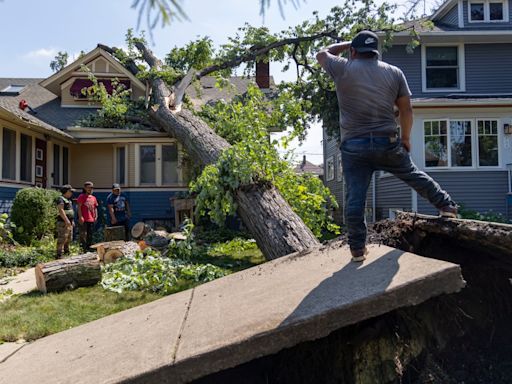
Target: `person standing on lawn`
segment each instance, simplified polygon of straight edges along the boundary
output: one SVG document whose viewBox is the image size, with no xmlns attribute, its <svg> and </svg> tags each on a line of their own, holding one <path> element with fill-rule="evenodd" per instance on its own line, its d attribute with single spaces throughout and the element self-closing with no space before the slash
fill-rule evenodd
<svg viewBox="0 0 512 384">
<path fill-rule="evenodd" d="M 114 183 L 112 186 L 112 192 L 108 195 L 107 200 L 107 205 L 111 223 L 112 226 L 124 226 L 125 230 L 125 240 L 128 241 L 129 239 L 129 222 L 131 215 L 130 206 L 126 196 L 121 193 L 121 189 L 120 184 Z"/>
<path fill-rule="evenodd" d="M 69 255 L 69 246 L 73 236 L 74 218 L 74 212 L 71 199 L 75 190 L 68 184 L 61 186 L 61 195 L 57 200 L 58 215 L 56 224 L 57 230 L 57 259 L 61 258 L 65 255 Z"/>
<path fill-rule="evenodd" d="M 79 196 L 77 200 L 78 208 L 80 243 L 84 251 L 87 252 L 92 244 L 92 237 L 95 224 L 98 218 L 98 214 L 97 210 L 98 204 L 96 197 L 92 195 L 94 184 L 90 181 L 85 182 L 83 191 Z"/>
<path fill-rule="evenodd" d="M 340 113 L 340 128 L 342 161 L 345 181 L 347 186 L 345 210 L 349 244 L 353 261 L 365 261 L 367 231 L 364 213 L 367 191 L 374 171 L 381 170 L 391 173 L 405 182 L 440 211 L 441 216 L 457 217 L 457 206 L 448 193 L 441 188 L 431 177 L 418 169 L 411 159 L 410 154 L 411 147 L 410 136 L 413 123 L 413 114 L 411 102 L 411 93 L 404 75 L 400 69 L 379 60 L 378 43 L 378 36 L 370 31 L 361 31 L 349 42 L 335 43 L 321 50 L 316 56 L 319 63 L 335 83 Z M 398 107 L 401 132 L 401 137 L 397 138 L 397 128 L 393 107 Z M 349 51 L 349 59 L 338 57 L 343 51 Z"/>
</svg>

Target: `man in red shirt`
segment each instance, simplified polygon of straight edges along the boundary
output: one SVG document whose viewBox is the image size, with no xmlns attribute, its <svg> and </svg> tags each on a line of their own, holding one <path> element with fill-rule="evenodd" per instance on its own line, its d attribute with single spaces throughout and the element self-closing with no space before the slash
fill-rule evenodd
<svg viewBox="0 0 512 384">
<path fill-rule="evenodd" d="M 77 200 L 78 208 L 80 243 L 84 251 L 88 251 L 92 243 L 92 238 L 94 227 L 98 217 L 97 207 L 99 206 L 95 196 L 92 195 L 93 187 L 93 183 L 90 181 L 86 181 L 84 185 L 83 193 L 80 194 Z"/>
</svg>

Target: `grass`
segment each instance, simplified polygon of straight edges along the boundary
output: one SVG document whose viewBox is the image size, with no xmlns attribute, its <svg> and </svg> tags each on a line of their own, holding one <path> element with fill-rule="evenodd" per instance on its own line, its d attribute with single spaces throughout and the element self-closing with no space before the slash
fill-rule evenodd
<svg viewBox="0 0 512 384">
<path fill-rule="evenodd" d="M 146 292 L 126 292 L 121 295 L 106 291 L 99 286 L 81 288 L 71 291 L 44 295 L 38 292 L 34 292 L 14 297 L 0 304 L 0 341 L 11 342 L 21 339 L 30 341 L 86 323 L 126 309 L 156 300 L 163 296 Z"/>
<path fill-rule="evenodd" d="M 0 304 L 0 343 L 15 341 L 20 339 L 33 340 L 83 324 L 129 308 L 150 302 L 162 297 L 162 295 L 148 292 L 132 291 L 125 291 L 120 294 L 108 291 L 98 285 L 93 287 L 85 287 L 70 291 L 45 295 L 35 292 L 14 297 Z M 264 262 L 264 257 L 254 242 L 236 238 L 230 241 L 211 244 L 204 244 L 198 248 L 200 252 L 193 257 L 191 262 L 204 264 L 209 263 L 228 270 L 230 272 L 236 272 Z M 200 283 L 191 281 L 178 281 L 171 292 L 179 292 L 196 286 Z M 9 268 L 3 268 L 0 272 L 8 273 Z"/>
</svg>

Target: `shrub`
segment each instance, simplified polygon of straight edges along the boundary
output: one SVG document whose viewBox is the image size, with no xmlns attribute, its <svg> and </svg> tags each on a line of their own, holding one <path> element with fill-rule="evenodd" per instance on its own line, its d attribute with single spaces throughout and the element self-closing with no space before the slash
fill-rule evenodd
<svg viewBox="0 0 512 384">
<path fill-rule="evenodd" d="M 55 228 L 55 224 L 57 212 L 56 200 L 60 194 L 56 191 L 38 188 L 26 188 L 18 191 L 13 202 L 11 213 L 11 220 L 16 224 L 17 229 L 14 233 L 15 239 L 21 243 L 25 244 L 29 244 L 36 239 L 40 239 L 46 235 L 53 235 Z"/>
</svg>

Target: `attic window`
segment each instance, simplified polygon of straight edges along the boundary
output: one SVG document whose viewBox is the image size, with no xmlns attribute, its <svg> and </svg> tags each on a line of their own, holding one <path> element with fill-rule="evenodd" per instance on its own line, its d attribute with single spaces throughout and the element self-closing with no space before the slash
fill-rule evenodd
<svg viewBox="0 0 512 384">
<path fill-rule="evenodd" d="M 6 95 L 11 95 L 16 96 L 14 95 L 19 95 L 25 87 L 24 85 L 10 85 L 0 91 L 1 94 Z"/>
<path fill-rule="evenodd" d="M 500 0 L 475 0 L 469 2 L 468 9 L 469 14 L 468 17 L 470 22 L 499 22 L 508 21 L 508 15 L 507 2 Z"/>
<path fill-rule="evenodd" d="M 86 89 L 93 86 L 93 82 L 88 79 L 78 79 L 73 82 L 70 88 L 70 95 L 76 98 L 81 99 L 87 99 L 89 96 L 82 94 L 82 89 Z M 111 95 L 113 91 L 113 87 L 112 80 L 106 79 L 99 79 L 97 83 L 102 83 L 105 87 L 107 92 Z M 123 85 L 126 89 L 130 89 L 130 80 L 119 80 L 119 84 Z"/>
</svg>

